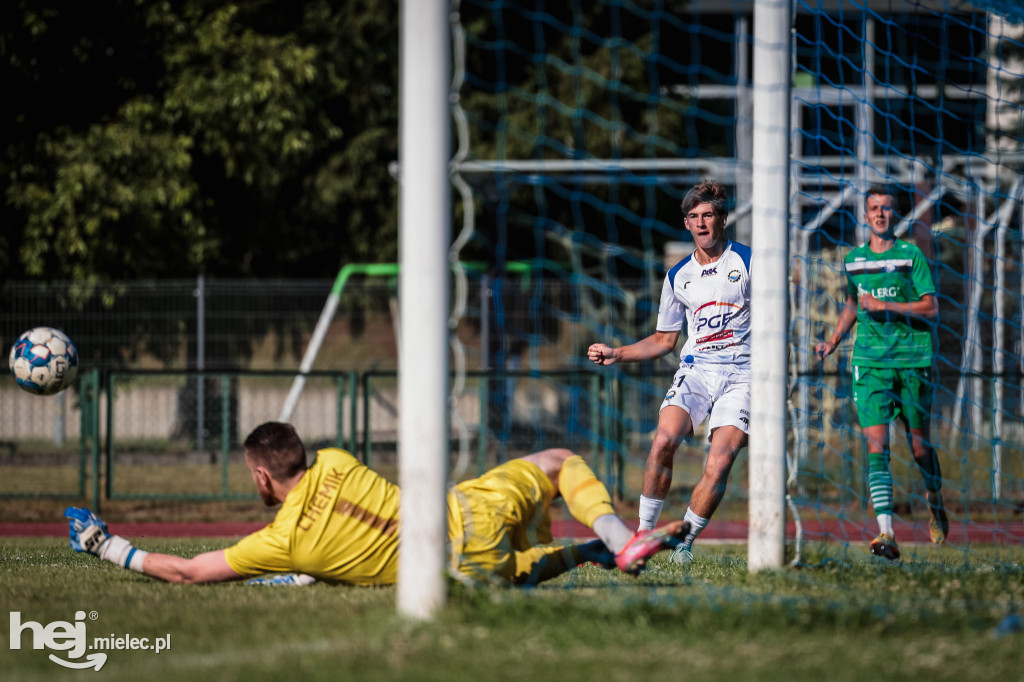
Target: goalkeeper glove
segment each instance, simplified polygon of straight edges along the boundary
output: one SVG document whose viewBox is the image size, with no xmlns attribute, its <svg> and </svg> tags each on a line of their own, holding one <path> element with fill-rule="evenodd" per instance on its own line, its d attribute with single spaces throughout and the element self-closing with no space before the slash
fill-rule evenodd
<svg viewBox="0 0 1024 682">
<path fill-rule="evenodd" d="M 295 586 L 306 586 L 314 583 L 316 579 L 309 575 L 289 573 L 290 574 L 282 574 L 266 577 L 260 577 L 251 579 L 246 582 L 247 585 L 274 586 L 282 585 Z"/>
<path fill-rule="evenodd" d="M 124 538 L 110 534 L 104 521 L 89 510 L 84 508 L 68 507 L 63 515 L 69 519 L 70 546 L 77 552 L 85 552 L 99 557 L 116 565 L 142 573 L 144 561 L 148 553 L 133 546 Z"/>
</svg>

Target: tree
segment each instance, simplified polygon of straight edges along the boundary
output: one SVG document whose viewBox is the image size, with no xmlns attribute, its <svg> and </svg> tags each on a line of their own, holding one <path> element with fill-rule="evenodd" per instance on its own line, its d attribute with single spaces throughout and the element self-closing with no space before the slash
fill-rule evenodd
<svg viewBox="0 0 1024 682">
<path fill-rule="evenodd" d="M 72 311 L 99 299 L 112 314 L 119 306 L 119 288 L 110 281 L 195 277 L 332 278 L 343 263 L 394 259 L 397 252 L 396 185 L 386 168 L 397 156 L 397 2 L 177 1 L 114 0 L 96 6 L 50 0 L 16 0 L 0 9 L 0 72 L 10 89 L 0 108 L 3 194 L 0 264 L 5 278 L 76 282 L 64 306 Z M 148 346 L 147 351 L 172 358 L 179 350 L 172 341 L 193 322 L 188 315 L 180 320 L 139 321 L 133 337 L 173 339 L 168 347 Z M 233 322 L 231 338 L 263 338 L 268 322 L 257 318 Z M 208 349 L 209 356 L 244 361 L 251 348 L 236 345 Z M 103 358 L 129 357 L 136 349 L 92 347 Z M 281 338 L 295 331 L 278 329 Z"/>
<path fill-rule="evenodd" d="M 4 224 L 1 263 L 6 276 L 84 281 L 138 277 L 180 277 L 203 273 L 225 276 L 333 276 L 343 261 L 389 259 L 398 249 L 384 237 L 395 234 L 394 181 L 387 175 L 387 163 L 396 157 L 397 13 L 374 3 L 199 2 L 157 3 L 123 0 L 105 5 L 97 14 L 71 3 L 20 1 L 5 7 L 1 70 L 17 95 L 4 106 Z"/>
</svg>

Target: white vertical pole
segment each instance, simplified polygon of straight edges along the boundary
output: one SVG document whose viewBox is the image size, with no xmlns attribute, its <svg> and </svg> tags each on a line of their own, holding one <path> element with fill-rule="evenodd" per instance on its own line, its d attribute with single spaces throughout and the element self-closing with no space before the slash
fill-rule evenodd
<svg viewBox="0 0 1024 682">
<path fill-rule="evenodd" d="M 983 346 L 981 336 L 981 319 L 986 283 L 985 263 L 986 257 L 985 245 L 987 236 L 992 227 L 991 223 L 986 221 L 985 194 L 979 182 L 973 193 L 973 211 L 975 215 L 973 237 L 970 241 L 971 255 L 971 296 L 968 302 L 969 328 L 973 330 L 970 334 L 972 342 L 970 357 L 970 370 L 973 376 L 971 380 L 970 421 L 976 437 L 984 437 L 984 417 L 985 387 L 981 376 L 983 371 Z"/>
<path fill-rule="evenodd" d="M 736 104 L 735 147 L 738 164 L 736 180 L 736 195 L 743 200 L 750 195 L 750 169 L 745 164 L 750 163 L 752 155 L 752 138 L 753 111 L 748 63 L 750 50 L 748 37 L 751 24 L 745 15 L 739 15 L 735 21 L 735 33 L 737 37 L 735 50 Z M 735 231 L 736 241 L 750 245 L 753 226 L 753 216 L 749 215 L 738 219 L 735 223 Z"/>
<path fill-rule="evenodd" d="M 856 109 L 857 139 L 857 153 L 859 161 L 857 168 L 857 185 L 858 193 L 855 198 L 856 216 L 857 220 L 855 231 L 857 244 L 862 244 L 868 240 L 870 231 L 866 219 L 866 192 L 872 181 L 870 174 L 873 148 L 873 118 L 874 110 L 872 106 L 874 90 L 874 42 L 875 22 L 870 16 L 865 18 L 865 34 L 862 44 L 864 52 L 864 67 L 862 71 L 862 97 Z M 888 169 L 878 169 L 884 172 Z"/>
<path fill-rule="evenodd" d="M 450 129 L 448 98 L 450 83 L 449 0 L 402 0 L 400 22 L 400 212 L 399 251 L 401 266 L 399 289 L 401 340 L 399 351 L 399 484 L 401 488 L 401 537 L 397 599 L 398 613 L 411 618 L 429 619 L 446 600 L 446 494 L 449 442 L 448 382 L 449 350 L 447 325 L 449 310 L 450 185 L 449 181 Z"/>
<path fill-rule="evenodd" d="M 753 217 L 757 224 L 753 232 L 751 319 L 752 323 L 752 387 L 749 459 L 749 532 L 748 565 L 750 571 L 781 567 L 785 559 L 785 484 L 788 299 L 788 231 L 791 50 L 791 0 L 757 0 L 754 9 L 753 99 L 754 113 L 752 197 Z"/>
<path fill-rule="evenodd" d="M 994 316 L 992 334 L 993 342 L 992 371 L 995 376 L 994 383 L 993 408 L 994 422 L 991 436 L 993 440 L 992 461 L 993 474 L 992 491 L 993 501 L 997 503 L 1002 497 L 1002 453 L 1004 384 L 1003 380 L 1004 362 L 1004 345 L 1005 293 L 1006 233 L 1008 225 L 997 219 L 996 228 L 996 257 L 993 267 L 995 272 L 994 293 Z M 993 188 L 997 187 L 997 183 L 991 183 Z"/>
</svg>

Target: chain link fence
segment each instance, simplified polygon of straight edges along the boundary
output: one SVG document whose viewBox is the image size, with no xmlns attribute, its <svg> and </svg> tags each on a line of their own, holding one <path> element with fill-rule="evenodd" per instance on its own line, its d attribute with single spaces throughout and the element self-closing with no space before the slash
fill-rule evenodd
<svg viewBox="0 0 1024 682">
<path fill-rule="evenodd" d="M 69 390 L 49 398 L 27 394 L 11 380 L 0 384 L 0 496 L 159 498 L 165 496 L 229 499 L 251 493 L 239 442 L 258 423 L 278 418 L 332 284 L 328 281 L 225 281 L 200 279 L 82 285 L 75 283 L 6 283 L 0 290 L 0 331 L 8 344 L 27 328 L 44 324 L 63 328 L 77 344 L 82 364 L 78 382 Z M 628 296 L 607 296 L 597 280 L 552 281 L 522 275 L 498 281 L 491 275 L 471 277 L 466 312 L 455 332 L 466 353 L 465 387 L 452 405 L 465 429 L 452 435 L 469 440 L 453 450 L 452 476 L 470 475 L 505 459 L 546 447 L 570 447 L 588 456 L 611 490 L 627 498 L 635 489 L 674 358 L 627 367 L 597 368 L 585 360 L 585 348 L 597 339 L 619 345 L 648 334 L 657 308 L 656 293 L 633 281 Z M 396 292 L 393 279 L 367 277 L 347 286 L 292 420 L 311 449 L 338 444 L 377 466 L 389 466 L 397 448 Z M 843 479 L 841 490 L 863 488 L 856 461 L 861 449 L 851 410 L 845 350 L 840 352 L 838 373 L 810 377 L 815 389 L 795 394 L 792 412 L 794 448 L 799 452 L 799 489 L 811 496 L 825 480 Z M 945 449 L 957 449 L 965 498 L 987 499 L 1001 479 L 1007 491 L 1017 490 L 1022 479 L 1019 422 L 987 423 L 997 412 L 990 402 L 970 432 L 955 427 L 960 401 L 953 399 L 960 376 L 946 372 L 937 402 L 936 429 Z M 1017 414 L 1016 385 L 1002 401 L 1007 414 Z M 943 343 L 947 366 L 955 366 L 961 348 Z M 691 443 L 700 451 L 704 432 L 698 431 Z M 1000 435 L 999 441 L 983 439 L 990 430 Z"/>
</svg>

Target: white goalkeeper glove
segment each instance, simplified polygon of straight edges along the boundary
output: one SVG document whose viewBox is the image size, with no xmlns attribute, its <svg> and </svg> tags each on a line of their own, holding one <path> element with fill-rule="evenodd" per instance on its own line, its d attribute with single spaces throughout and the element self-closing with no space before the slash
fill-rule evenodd
<svg viewBox="0 0 1024 682">
<path fill-rule="evenodd" d="M 89 553 L 121 567 L 142 573 L 144 561 L 148 553 L 133 546 L 124 538 L 109 533 L 105 522 L 89 510 L 84 508 L 68 507 L 63 515 L 69 519 L 70 546 L 77 552 Z"/>
<path fill-rule="evenodd" d="M 313 584 L 316 580 L 311 576 L 304 574 L 298 574 L 291 573 L 287 574 L 280 574 L 267 577 L 261 577 L 250 579 L 245 583 L 249 585 L 270 586 L 288 585 L 289 586 L 305 586 Z"/>
</svg>

